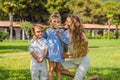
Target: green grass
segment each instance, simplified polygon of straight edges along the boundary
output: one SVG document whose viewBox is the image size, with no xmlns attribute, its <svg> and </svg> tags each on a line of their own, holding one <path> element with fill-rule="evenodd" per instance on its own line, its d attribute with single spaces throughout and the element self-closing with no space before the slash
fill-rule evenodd
<svg viewBox="0 0 120 80">
<path fill-rule="evenodd" d="M 92 75 L 96 74 L 100 75 L 100 80 L 120 80 L 120 40 L 89 40 L 89 53 L 91 60 L 91 66 L 87 74 L 88 75 Z"/>
<path fill-rule="evenodd" d="M 29 69 L 30 59 L 30 55 L 29 55 L 26 53 L 22 54 L 24 53 L 16 53 L 18 54 L 20 55 L 15 55 L 17 54 L 15 53 L 13 54 L 7 54 L 0 56 L 0 80 L 30 80 L 30 73 Z"/>
<path fill-rule="evenodd" d="M 2 42 L 0 42 L 0 54 L 3 53 L 7 53 L 20 52 L 24 52 L 28 50 L 28 43 L 30 43 L 26 40 L 27 41 L 15 40 L 12 42 L 10 42 L 6 40 Z"/>
<path fill-rule="evenodd" d="M 102 40 L 89 40 L 89 53 L 91 61 L 91 64 L 87 74 L 85 74 L 89 77 L 90 76 L 96 75 L 96 74 L 100 76 L 100 80 L 120 80 L 120 40 L 104 40 L 100 39 Z M 29 68 L 30 62 L 30 57 L 31 57 L 28 52 L 24 52 L 28 50 L 28 41 L 13 41 L 13 43 L 9 43 L 9 41 L 5 41 L 1 43 L 0 44 L 0 80 L 30 80 L 30 72 Z M 72 80 L 71 78 L 64 76 L 62 76 L 62 80 Z M 70 70 L 74 73 L 76 72 L 74 70 Z M 54 80 L 55 80 L 55 74 L 54 76 Z M 9 52 L 11 53 L 6 53 Z"/>
</svg>

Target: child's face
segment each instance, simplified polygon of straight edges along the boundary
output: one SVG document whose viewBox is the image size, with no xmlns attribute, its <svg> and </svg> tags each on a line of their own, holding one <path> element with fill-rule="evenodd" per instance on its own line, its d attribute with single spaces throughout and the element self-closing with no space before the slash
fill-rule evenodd
<svg viewBox="0 0 120 80">
<path fill-rule="evenodd" d="M 58 18 L 54 18 L 53 20 L 52 18 L 50 25 L 55 28 L 56 27 L 58 27 L 56 26 L 60 24 L 60 19 Z"/>
<path fill-rule="evenodd" d="M 37 39 L 41 38 L 43 33 L 43 29 L 39 27 L 35 27 L 34 30 L 34 34 Z"/>
</svg>

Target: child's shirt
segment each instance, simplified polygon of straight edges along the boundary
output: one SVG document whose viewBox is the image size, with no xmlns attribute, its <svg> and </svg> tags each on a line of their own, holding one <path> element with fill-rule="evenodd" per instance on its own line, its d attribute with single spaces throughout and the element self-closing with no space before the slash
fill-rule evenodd
<svg viewBox="0 0 120 80">
<path fill-rule="evenodd" d="M 61 35 L 61 39 L 62 38 L 60 41 L 59 37 L 58 37 L 55 29 L 47 29 L 44 34 L 43 37 L 47 39 L 48 43 L 48 55 L 47 56 L 51 61 L 56 62 L 62 62 L 65 60 L 60 56 L 62 55 L 64 51 L 63 47 L 63 43 L 68 44 L 68 40 L 65 34 L 63 29 L 60 29 L 59 31 Z"/>
<path fill-rule="evenodd" d="M 47 43 L 46 39 L 42 38 L 41 39 L 35 40 L 32 39 L 29 46 L 29 53 L 35 52 L 34 53 L 39 57 L 41 57 L 43 55 L 44 51 L 44 49 L 48 48 L 47 47 Z M 32 57 L 31 62 L 31 69 L 35 70 L 33 69 L 38 70 L 39 70 L 39 67 L 41 70 L 41 66 L 43 69 L 46 68 L 46 59 L 43 60 L 43 62 L 39 63 L 33 58 L 35 57 Z"/>
</svg>

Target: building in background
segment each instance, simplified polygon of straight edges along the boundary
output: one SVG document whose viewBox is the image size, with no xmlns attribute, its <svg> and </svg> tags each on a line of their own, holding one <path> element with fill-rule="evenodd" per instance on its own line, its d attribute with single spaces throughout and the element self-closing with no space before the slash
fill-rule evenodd
<svg viewBox="0 0 120 80">
<path fill-rule="evenodd" d="M 98 34 L 103 35 L 103 34 L 107 29 L 108 31 L 108 25 L 94 24 L 83 24 L 84 27 L 86 32 L 89 31 L 91 32 L 92 36 L 94 36 Z M 25 32 L 24 29 L 23 29 L 19 26 L 21 25 L 16 22 L 13 22 L 13 37 L 14 39 L 25 40 L 26 38 Z M 0 21 L 0 30 L 2 30 L 8 33 L 10 32 L 9 28 L 10 22 L 8 21 Z M 114 32 L 116 29 L 116 27 L 112 26 L 111 25 L 110 30 Z M 47 26 L 49 25 L 40 24 L 40 25 Z"/>
</svg>

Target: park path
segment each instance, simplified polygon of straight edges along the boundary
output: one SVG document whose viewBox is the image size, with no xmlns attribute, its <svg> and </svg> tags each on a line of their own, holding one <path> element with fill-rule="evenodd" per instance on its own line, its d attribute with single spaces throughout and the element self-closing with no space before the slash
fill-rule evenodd
<svg viewBox="0 0 120 80">
<path fill-rule="evenodd" d="M 12 53 L 4 53 L 0 54 L 0 56 L 20 56 L 27 55 L 29 53 L 27 52 L 16 52 Z"/>
</svg>

